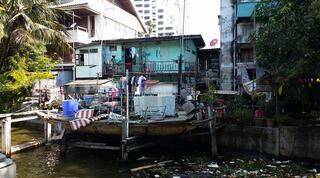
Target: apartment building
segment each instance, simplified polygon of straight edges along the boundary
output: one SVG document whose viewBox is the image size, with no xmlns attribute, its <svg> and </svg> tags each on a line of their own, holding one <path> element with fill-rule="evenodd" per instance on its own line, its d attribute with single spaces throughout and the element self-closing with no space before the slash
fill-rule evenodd
<svg viewBox="0 0 320 178">
<path fill-rule="evenodd" d="M 146 37 L 152 37 L 159 36 L 157 37 L 168 36 L 179 35 L 180 31 L 180 15 L 183 9 L 180 6 L 179 0 L 132 0 L 134 3 L 140 17 L 143 21 L 147 28 L 149 33 L 146 34 Z"/>
<path fill-rule="evenodd" d="M 249 36 L 257 30 L 259 25 L 255 21 L 254 14 L 254 10 L 255 6 L 259 0 L 243 0 L 229 1 L 221 0 L 220 30 L 221 34 L 221 43 L 220 66 L 220 86 L 222 90 L 236 90 L 241 92 L 242 88 L 241 89 L 242 84 L 261 77 L 263 75 L 263 71 L 256 65 L 255 54 L 255 49 L 254 45 L 250 41 Z"/>
</svg>

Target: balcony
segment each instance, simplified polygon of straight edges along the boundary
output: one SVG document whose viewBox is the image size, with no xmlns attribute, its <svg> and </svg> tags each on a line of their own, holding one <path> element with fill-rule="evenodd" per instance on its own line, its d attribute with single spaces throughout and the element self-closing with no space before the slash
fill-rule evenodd
<svg viewBox="0 0 320 178">
<path fill-rule="evenodd" d="M 255 69 L 256 67 L 256 66 L 255 62 L 238 62 L 237 64 L 237 68 L 240 69 L 240 68 L 249 69 Z"/>
<path fill-rule="evenodd" d="M 68 42 L 71 43 L 78 43 L 87 44 L 91 42 L 90 37 L 89 39 L 89 34 L 86 28 L 79 26 L 77 26 L 73 29 L 68 29 L 67 31 L 69 35 Z"/>
<path fill-rule="evenodd" d="M 237 24 L 237 42 L 240 43 L 250 43 L 250 39 L 249 38 L 251 33 L 253 33 L 255 31 L 254 24 L 249 22 L 250 23 L 241 23 Z"/>
<path fill-rule="evenodd" d="M 174 61 L 162 61 L 160 62 L 150 62 L 142 63 L 128 64 L 122 63 L 111 66 L 112 65 L 106 64 L 104 67 L 104 75 L 110 76 L 111 75 L 121 75 L 125 74 L 125 70 L 128 69 L 129 71 L 130 72 L 138 74 L 148 74 L 152 75 L 171 74 L 178 74 L 178 63 Z M 197 64 L 194 62 L 183 62 L 182 65 L 182 73 L 189 74 L 197 74 Z"/>
</svg>

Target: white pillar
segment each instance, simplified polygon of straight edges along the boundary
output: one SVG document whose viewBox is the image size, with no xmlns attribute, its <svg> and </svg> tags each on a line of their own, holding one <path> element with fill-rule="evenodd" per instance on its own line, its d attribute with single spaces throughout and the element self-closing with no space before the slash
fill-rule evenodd
<svg viewBox="0 0 320 178">
<path fill-rule="evenodd" d="M 47 120 L 48 119 L 44 119 L 44 134 L 45 142 L 47 143 L 51 141 L 52 130 L 52 126 L 51 125 Z"/>
<path fill-rule="evenodd" d="M 11 157 L 11 117 L 9 116 L 7 117 L 6 118 L 2 120 L 2 151 L 7 157 Z"/>
</svg>

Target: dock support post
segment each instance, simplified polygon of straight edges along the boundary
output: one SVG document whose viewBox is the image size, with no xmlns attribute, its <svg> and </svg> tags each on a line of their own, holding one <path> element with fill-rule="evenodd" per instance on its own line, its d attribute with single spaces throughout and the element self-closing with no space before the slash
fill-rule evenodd
<svg viewBox="0 0 320 178">
<path fill-rule="evenodd" d="M 2 151 L 6 156 L 10 158 L 11 156 L 11 116 L 10 116 L 6 117 L 6 118 L 2 120 Z"/>
<path fill-rule="evenodd" d="M 122 123 L 122 139 L 121 146 L 122 156 L 122 160 L 127 160 L 128 156 L 127 145 L 128 141 L 127 143 L 127 137 L 126 132 L 127 134 L 126 124 L 127 126 L 126 120 L 123 120 Z"/>
<path fill-rule="evenodd" d="M 47 143 L 51 141 L 52 132 L 52 128 L 51 124 L 47 121 L 48 120 L 44 118 L 44 135 L 45 143 Z"/>
<path fill-rule="evenodd" d="M 216 121 L 214 117 L 213 116 L 212 109 L 209 105 L 208 107 L 208 119 L 212 119 L 213 117 L 213 120 L 209 122 L 210 134 L 211 145 L 211 149 L 212 157 L 213 157 L 217 156 L 218 152 L 217 154 L 217 149 L 216 132 L 216 128 L 215 130 L 216 125 Z"/>
<path fill-rule="evenodd" d="M 126 91 L 126 116 L 125 118 L 122 122 L 122 139 L 121 144 L 122 156 L 122 160 L 127 160 L 128 156 L 127 143 L 127 139 L 129 136 L 129 88 L 127 84 Z M 129 77 L 128 68 L 126 71 L 126 78 L 128 81 Z"/>
</svg>

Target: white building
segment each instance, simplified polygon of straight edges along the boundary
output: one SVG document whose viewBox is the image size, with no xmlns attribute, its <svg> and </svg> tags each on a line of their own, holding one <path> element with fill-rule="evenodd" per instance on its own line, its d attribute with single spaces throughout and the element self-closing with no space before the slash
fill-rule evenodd
<svg viewBox="0 0 320 178">
<path fill-rule="evenodd" d="M 149 33 L 145 36 L 153 36 L 151 37 L 157 36 L 162 37 L 160 36 L 165 36 L 180 35 L 180 16 L 182 9 L 182 7 L 180 12 L 180 5 L 179 0 L 131 0 L 134 2 L 135 6 Z M 153 28 L 149 28 L 152 23 Z"/>
<path fill-rule="evenodd" d="M 68 29 L 69 37 L 68 41 L 75 49 L 82 45 L 91 43 L 92 41 L 101 40 L 105 40 L 125 38 L 135 38 L 147 32 L 145 27 L 134 7 L 134 6 L 130 0 L 60 0 L 59 4 L 50 7 L 63 10 L 67 12 L 61 21 Z M 95 71 L 94 74 L 102 72 L 101 55 L 102 47 L 98 47 L 88 51 L 84 58 L 85 59 L 77 59 L 80 57 L 74 54 L 76 53 L 67 54 L 63 54 L 63 63 L 57 66 L 60 71 L 58 75 L 59 81 L 58 85 L 62 85 L 75 78 L 76 70 L 86 70 Z M 81 60 L 84 60 L 84 64 L 80 64 Z M 93 58 L 89 56 L 95 56 Z"/>
</svg>

